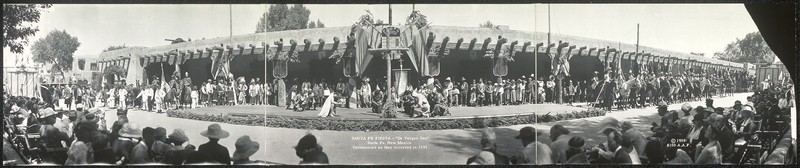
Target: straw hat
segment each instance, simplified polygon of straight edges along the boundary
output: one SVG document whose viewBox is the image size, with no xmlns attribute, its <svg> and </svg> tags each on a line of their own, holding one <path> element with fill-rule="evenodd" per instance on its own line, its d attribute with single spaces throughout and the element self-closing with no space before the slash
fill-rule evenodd
<svg viewBox="0 0 800 168">
<path fill-rule="evenodd" d="M 141 138 L 142 136 L 142 131 L 138 124 L 129 122 L 130 123 L 125 123 L 122 128 L 119 132 L 120 136 L 124 137 L 135 138 Z"/>
<path fill-rule="evenodd" d="M 189 140 L 185 133 L 182 129 L 175 129 L 168 137 L 171 141 L 176 142 L 182 143 L 187 141 Z"/>
<path fill-rule="evenodd" d="M 251 156 L 259 150 L 259 143 L 255 141 L 252 141 L 248 135 L 244 135 L 237 139 L 235 146 L 236 149 L 231 158 L 231 160 L 239 160 L 247 158 Z"/>
<path fill-rule="evenodd" d="M 51 108 L 47 108 L 45 109 L 40 111 L 41 116 L 40 114 L 39 118 L 45 118 L 56 114 L 54 110 Z"/>
<path fill-rule="evenodd" d="M 598 134 L 602 133 L 603 134 L 607 134 L 609 129 L 617 131 L 619 131 L 621 130 L 619 125 L 620 125 L 618 120 L 612 117 L 605 117 L 600 123 L 601 128 L 598 132 Z"/>
<path fill-rule="evenodd" d="M 202 132 L 201 131 L 201 135 L 209 138 L 215 138 L 219 139 L 226 138 L 230 135 L 228 132 L 221 129 L 220 125 L 215 123 L 208 126 L 208 129 Z"/>
</svg>

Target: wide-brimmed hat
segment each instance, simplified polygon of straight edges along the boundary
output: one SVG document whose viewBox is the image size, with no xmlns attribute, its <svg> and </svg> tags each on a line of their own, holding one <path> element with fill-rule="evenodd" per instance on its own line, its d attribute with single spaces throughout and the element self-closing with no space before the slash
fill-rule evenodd
<svg viewBox="0 0 800 168">
<path fill-rule="evenodd" d="M 40 111 L 40 114 L 39 118 L 45 118 L 56 114 L 54 110 L 51 108 L 46 108 Z"/>
<path fill-rule="evenodd" d="M 529 140 L 536 139 L 536 137 L 541 135 L 543 133 L 541 132 L 537 132 L 535 129 L 535 128 L 528 126 L 529 127 L 525 127 L 519 130 L 519 134 L 514 138 L 519 139 L 527 139 Z"/>
<path fill-rule="evenodd" d="M 299 140 L 297 146 L 296 144 L 295 149 L 300 150 L 304 150 L 314 148 L 318 145 L 317 140 L 315 136 L 311 134 L 307 134 Z"/>
<path fill-rule="evenodd" d="M 611 117 L 605 117 L 599 124 L 601 125 L 599 125 L 601 129 L 598 132 L 598 134 L 608 134 L 608 131 L 611 130 L 620 131 L 619 121 L 615 118 Z"/>
<path fill-rule="evenodd" d="M 209 138 L 215 138 L 219 139 L 226 138 L 230 135 L 227 131 L 221 129 L 220 125 L 215 123 L 208 126 L 208 129 L 202 132 L 201 131 L 201 135 Z"/>
<path fill-rule="evenodd" d="M 138 124 L 129 122 L 128 123 L 124 123 L 121 130 L 119 132 L 120 136 L 124 137 L 135 138 L 141 138 L 142 136 L 142 130 L 139 126 Z"/>
<path fill-rule="evenodd" d="M 255 141 L 252 141 L 248 135 L 241 136 L 243 137 L 238 138 L 235 144 L 235 151 L 232 156 L 230 160 L 239 160 L 247 158 L 251 156 L 259 150 L 259 143 Z"/>
<path fill-rule="evenodd" d="M 82 115 L 79 120 L 80 120 L 81 123 L 92 123 L 96 124 L 98 122 L 99 118 L 93 113 L 87 113 L 89 114 Z"/>
<path fill-rule="evenodd" d="M 96 108 L 91 108 L 87 110 L 89 113 L 100 114 L 104 113 L 103 112 L 103 110 L 99 108 L 98 108 L 94 107 Z"/>
<path fill-rule="evenodd" d="M 181 144 L 189 140 L 185 133 L 182 129 L 175 129 L 168 137 L 171 141 L 176 142 L 179 144 Z"/>
<path fill-rule="evenodd" d="M 689 103 L 685 103 L 681 106 L 681 110 L 684 111 L 688 111 L 692 110 L 692 108 L 690 104 Z"/>
</svg>

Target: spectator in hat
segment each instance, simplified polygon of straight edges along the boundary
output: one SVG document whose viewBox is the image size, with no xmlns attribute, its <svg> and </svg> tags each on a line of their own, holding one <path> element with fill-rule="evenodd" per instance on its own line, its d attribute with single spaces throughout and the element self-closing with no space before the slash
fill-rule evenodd
<svg viewBox="0 0 800 168">
<path fill-rule="evenodd" d="M 657 106 L 658 114 L 658 115 L 663 117 L 668 111 L 668 106 L 665 101 L 660 101 Z"/>
<path fill-rule="evenodd" d="M 750 136 L 753 135 L 756 129 L 756 124 L 754 124 L 754 119 L 753 121 L 754 113 L 752 107 L 748 106 L 744 106 L 740 113 L 738 113 L 735 132 L 735 136 L 738 142 L 739 141 L 743 141 Z"/>
<path fill-rule="evenodd" d="M 39 131 L 43 144 L 47 148 L 61 148 L 66 147 L 65 144 L 70 141 L 69 135 L 61 131 L 53 125 L 56 121 L 55 113 L 50 107 L 41 111 L 39 116 L 42 124 Z M 57 163 L 63 163 L 67 158 L 67 152 L 53 152 L 42 159 L 46 162 Z"/>
<path fill-rule="evenodd" d="M 195 148 L 191 145 L 187 145 L 184 148 L 184 144 L 188 141 L 188 137 L 185 134 L 183 130 L 179 129 L 175 129 L 172 134 L 169 135 L 167 139 L 170 149 L 160 149 L 162 150 L 166 150 L 164 153 L 164 163 L 174 165 L 181 165 L 187 158 L 192 152 L 195 152 Z"/>
<path fill-rule="evenodd" d="M 256 161 L 250 160 L 250 156 L 256 153 L 259 149 L 259 143 L 251 140 L 249 136 L 245 135 L 239 138 L 238 138 L 235 144 L 236 150 L 235 150 L 231 159 L 234 165 L 238 165 L 259 164 L 264 164 L 264 161 Z"/>
<path fill-rule="evenodd" d="M 643 134 L 639 131 L 633 128 L 633 124 L 629 121 L 623 121 L 620 127 L 623 136 L 626 136 L 631 138 L 631 142 L 635 151 L 640 157 L 644 155 L 645 153 L 645 149 L 647 144 L 647 140 Z"/>
<path fill-rule="evenodd" d="M 137 123 L 125 123 L 119 131 L 119 138 L 115 139 L 112 145 L 112 149 L 114 153 L 117 158 L 115 159 L 117 164 L 127 164 L 130 160 L 131 157 L 130 154 L 133 148 L 139 143 L 142 136 L 142 130 Z"/>
<path fill-rule="evenodd" d="M 202 132 L 201 131 L 201 135 L 206 137 L 210 140 L 205 144 L 199 145 L 198 152 L 206 154 L 214 161 L 224 164 L 229 165 L 231 164 L 231 160 L 229 154 L 228 149 L 218 143 L 220 139 L 229 137 L 229 133 L 226 131 L 221 129 L 220 125 L 215 123 L 208 126 L 208 129 Z"/>
<path fill-rule="evenodd" d="M 482 133 L 481 144 L 482 148 L 481 151 L 484 152 L 488 152 L 492 154 L 492 157 L 495 162 L 490 164 L 493 165 L 509 165 L 510 163 L 509 158 L 496 152 L 496 136 L 495 132 L 491 129 L 490 128 L 486 128 L 480 133 Z M 478 161 L 477 159 L 480 157 L 480 154 L 477 155 L 472 157 L 467 160 L 467 164 L 471 164 Z"/>
<path fill-rule="evenodd" d="M 552 157 L 552 152 L 548 146 L 538 141 L 537 140 L 537 136 L 541 135 L 541 132 L 537 132 L 533 127 L 528 126 L 520 129 L 519 134 L 515 138 L 520 140 L 524 147 L 522 151 L 522 156 L 521 160 L 518 160 L 516 164 L 538 165 L 549 164 L 553 164 Z"/>
<path fill-rule="evenodd" d="M 620 134 L 621 138 L 619 142 L 620 148 L 621 146 L 620 151 L 617 151 L 617 155 L 624 153 L 627 154 L 631 162 L 631 164 L 637 165 L 642 164 L 639 154 L 637 150 L 634 146 L 634 140 L 638 137 L 635 137 L 631 134 Z M 616 156 L 612 160 L 612 161 L 616 161 L 618 163 L 627 163 L 624 157 Z"/>
<path fill-rule="evenodd" d="M 687 138 L 689 142 L 693 147 L 697 144 L 707 144 L 708 140 L 709 139 L 705 138 L 705 134 L 706 128 L 708 128 L 707 124 L 704 120 L 703 114 L 696 114 L 692 121 L 692 130 L 687 134 Z"/>
<path fill-rule="evenodd" d="M 565 152 L 567 160 L 565 163 L 568 164 L 589 164 L 588 157 L 588 156 L 585 152 L 584 147 L 585 143 L 583 139 L 584 138 L 578 137 L 571 137 L 568 142 L 569 147 Z"/>
<path fill-rule="evenodd" d="M 131 151 L 130 156 L 130 164 L 140 164 L 153 163 L 152 152 L 151 154 L 150 149 L 155 141 L 156 129 L 149 127 L 147 127 L 142 130 L 142 141 L 136 144 Z"/>
<path fill-rule="evenodd" d="M 468 165 L 496 165 L 496 161 L 497 163 L 495 156 L 492 152 L 486 151 L 481 151 L 480 153 L 472 158 L 470 159 L 474 160 L 472 162 L 468 162 Z"/>
<path fill-rule="evenodd" d="M 729 125 L 727 120 L 724 119 L 724 117 L 716 114 L 712 114 L 706 122 L 710 122 L 713 126 L 706 130 L 706 136 L 710 130 L 714 130 L 715 128 L 714 136 L 716 139 L 709 139 L 709 144 L 714 140 L 718 141 L 718 144 L 721 148 L 723 160 L 726 162 L 732 159 L 734 151 L 735 134 L 731 125 Z"/>
<path fill-rule="evenodd" d="M 705 137 L 709 139 L 709 144 L 704 146 L 697 145 L 697 149 L 699 154 L 697 155 L 695 160 L 695 164 L 721 164 L 723 160 L 723 153 L 722 155 L 723 150 L 719 141 L 717 140 L 722 137 L 716 136 L 719 134 L 719 130 L 715 129 L 709 129 L 705 133 Z"/>
<path fill-rule="evenodd" d="M 553 162 L 558 163 L 565 163 L 569 157 L 566 156 L 566 152 L 569 147 L 568 141 L 573 137 L 569 135 L 570 131 L 566 129 L 563 125 L 557 124 L 552 126 L 550 130 L 550 140 L 553 142 L 549 146 L 552 152 L 552 158 Z"/>
<path fill-rule="evenodd" d="M 150 145 L 151 156 L 152 157 L 154 162 L 162 163 L 166 163 L 165 156 L 167 152 L 168 151 L 172 150 L 177 147 L 167 143 L 167 133 L 165 128 L 161 127 L 157 127 L 155 130 L 154 134 L 154 138 L 155 140 L 151 146 Z"/>
<path fill-rule="evenodd" d="M 81 141 L 78 141 L 72 145 L 69 149 L 67 153 L 68 158 L 67 159 L 64 164 L 64 165 L 69 166 L 77 165 L 81 165 L 90 163 L 88 160 L 90 156 L 90 149 L 85 143 Z"/>
<path fill-rule="evenodd" d="M 311 134 L 307 134 L 299 140 L 298 144 L 295 147 L 296 155 L 303 160 L 298 164 L 302 165 L 311 164 L 311 165 L 318 164 L 329 164 L 327 154 L 322 151 L 322 147 L 318 144 L 315 136 Z"/>
<path fill-rule="evenodd" d="M 120 137 L 119 131 L 122 129 L 124 124 L 128 122 L 127 113 L 128 110 L 126 109 L 117 109 L 117 118 L 119 119 L 112 124 L 111 131 L 111 138 L 115 139 L 118 137 Z"/>
</svg>

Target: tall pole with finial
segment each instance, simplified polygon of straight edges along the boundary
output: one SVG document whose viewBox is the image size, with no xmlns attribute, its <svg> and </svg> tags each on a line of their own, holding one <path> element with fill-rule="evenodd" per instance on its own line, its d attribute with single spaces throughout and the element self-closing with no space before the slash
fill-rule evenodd
<svg viewBox="0 0 800 168">
<path fill-rule="evenodd" d="M 548 4 L 548 35 L 547 42 L 546 46 L 547 45 L 551 44 L 551 31 L 550 16 L 550 4 Z"/>
<path fill-rule="evenodd" d="M 636 49 L 636 53 L 638 53 L 639 49 L 639 23 L 637 23 L 637 38 Z"/>
<path fill-rule="evenodd" d="M 389 4 L 389 14 L 388 12 L 389 16 L 388 14 L 389 18 L 388 19 L 389 25 L 392 25 L 392 11 L 391 4 Z"/>
</svg>

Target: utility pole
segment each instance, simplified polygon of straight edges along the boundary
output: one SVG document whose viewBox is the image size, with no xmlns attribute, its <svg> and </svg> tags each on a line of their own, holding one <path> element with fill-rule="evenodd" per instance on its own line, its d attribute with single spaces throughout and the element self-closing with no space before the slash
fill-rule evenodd
<svg viewBox="0 0 800 168">
<path fill-rule="evenodd" d="M 388 19 L 389 25 L 392 25 L 392 11 L 391 4 L 389 4 L 389 16 L 388 14 L 389 18 Z"/>
<path fill-rule="evenodd" d="M 639 51 L 639 23 L 637 23 L 637 38 L 636 49 L 636 53 L 640 52 Z"/>
<path fill-rule="evenodd" d="M 548 45 L 551 44 L 551 31 L 550 16 L 550 4 L 548 4 L 548 37 L 546 46 L 550 46 Z"/>
</svg>

